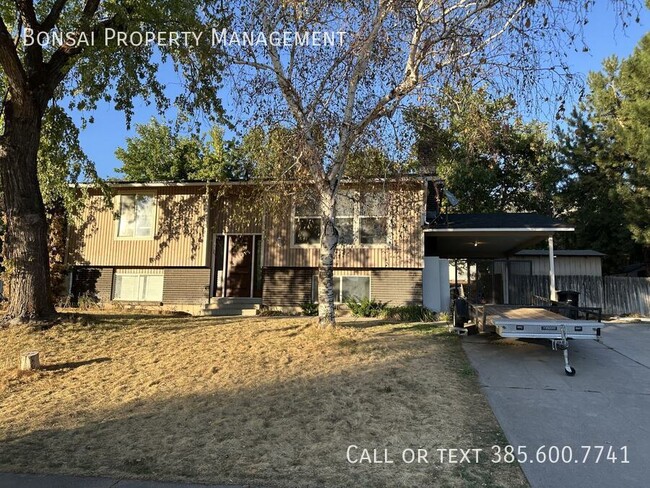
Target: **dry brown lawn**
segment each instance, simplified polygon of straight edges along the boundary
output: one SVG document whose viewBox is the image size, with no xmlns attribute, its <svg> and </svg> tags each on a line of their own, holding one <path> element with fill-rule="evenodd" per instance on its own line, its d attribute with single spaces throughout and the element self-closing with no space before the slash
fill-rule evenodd
<svg viewBox="0 0 650 488">
<path fill-rule="evenodd" d="M 490 463 L 489 446 L 506 443 L 456 338 L 440 326 L 349 320 L 333 331 L 322 332 L 312 318 L 198 318 L 97 313 L 68 316 L 65 322 L 41 333 L 18 328 L 0 330 L 0 471 L 58 473 L 285 487 L 326 487 L 527 486 L 518 466 Z M 370 449 L 387 450 L 394 464 L 348 464 L 345 453 L 351 444 Z M 479 464 L 440 463 L 434 456 L 437 448 L 484 448 Z M 20 352 L 39 350 L 44 370 L 21 376 L 16 368 Z M 427 449 L 429 464 L 406 464 L 400 456 L 406 448 Z"/>
</svg>

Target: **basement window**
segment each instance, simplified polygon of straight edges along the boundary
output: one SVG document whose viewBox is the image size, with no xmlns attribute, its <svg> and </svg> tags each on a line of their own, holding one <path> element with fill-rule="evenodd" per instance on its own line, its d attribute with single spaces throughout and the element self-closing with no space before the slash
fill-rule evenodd
<svg viewBox="0 0 650 488">
<path fill-rule="evenodd" d="M 370 298 L 370 276 L 334 276 L 334 299 L 335 303 L 342 303 L 351 297 L 361 301 L 366 298 Z M 312 302 L 318 303 L 318 275 L 313 275 L 312 282 Z"/>
<path fill-rule="evenodd" d="M 113 292 L 113 300 L 124 301 L 162 302 L 163 294 L 163 283 L 164 279 L 162 270 L 116 270 L 114 275 Z"/>
</svg>

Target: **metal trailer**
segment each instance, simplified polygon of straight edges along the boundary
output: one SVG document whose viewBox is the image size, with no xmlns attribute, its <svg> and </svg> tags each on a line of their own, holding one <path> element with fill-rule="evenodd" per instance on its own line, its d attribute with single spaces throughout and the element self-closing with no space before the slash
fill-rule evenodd
<svg viewBox="0 0 650 488">
<path fill-rule="evenodd" d="M 500 336 L 505 338 L 530 339 L 543 339 L 551 341 L 552 349 L 563 351 L 565 373 L 570 376 L 575 375 L 576 370 L 569 364 L 569 340 L 599 340 L 602 325 L 601 318 L 601 310 L 597 308 L 577 307 L 566 305 L 558 305 L 534 307 L 512 307 L 497 305 L 472 305 L 470 307 L 472 317 L 479 330 L 496 332 Z"/>
</svg>

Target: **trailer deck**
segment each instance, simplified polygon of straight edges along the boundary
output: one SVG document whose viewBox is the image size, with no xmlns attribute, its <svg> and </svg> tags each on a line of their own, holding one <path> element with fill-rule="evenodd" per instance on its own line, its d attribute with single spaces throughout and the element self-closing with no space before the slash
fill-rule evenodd
<svg viewBox="0 0 650 488">
<path fill-rule="evenodd" d="M 575 375 L 575 370 L 569 363 L 568 354 L 569 340 L 584 339 L 598 340 L 603 325 L 600 321 L 600 309 L 556 305 L 543 307 L 518 307 L 503 305 L 480 305 L 470 304 L 470 313 L 479 330 L 494 332 L 500 336 L 508 338 L 541 339 L 550 340 L 554 350 L 563 350 L 566 374 L 570 376 Z M 588 320 L 593 316 L 596 320 Z"/>
</svg>

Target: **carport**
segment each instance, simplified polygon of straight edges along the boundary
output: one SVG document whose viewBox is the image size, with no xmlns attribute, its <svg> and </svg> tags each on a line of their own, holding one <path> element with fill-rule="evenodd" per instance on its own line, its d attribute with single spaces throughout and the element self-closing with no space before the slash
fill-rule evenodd
<svg viewBox="0 0 650 488">
<path fill-rule="evenodd" d="M 424 305 L 439 310 L 444 310 L 448 307 L 449 293 L 444 297 L 444 288 L 448 288 L 449 276 L 443 271 L 449 260 L 459 260 L 470 262 L 502 260 L 505 264 L 507 276 L 510 265 L 509 258 L 522 249 L 533 247 L 544 240 L 548 240 L 550 271 L 550 282 L 549 299 L 556 299 L 553 252 L 554 248 L 553 236 L 557 232 L 572 232 L 574 228 L 550 217 L 534 213 L 494 213 L 490 214 L 443 214 L 434 221 L 424 226 L 424 240 L 425 260 L 423 286 Z M 504 291 L 503 303 L 508 303 L 507 286 Z M 442 294 L 442 299 L 436 299 Z"/>
</svg>

